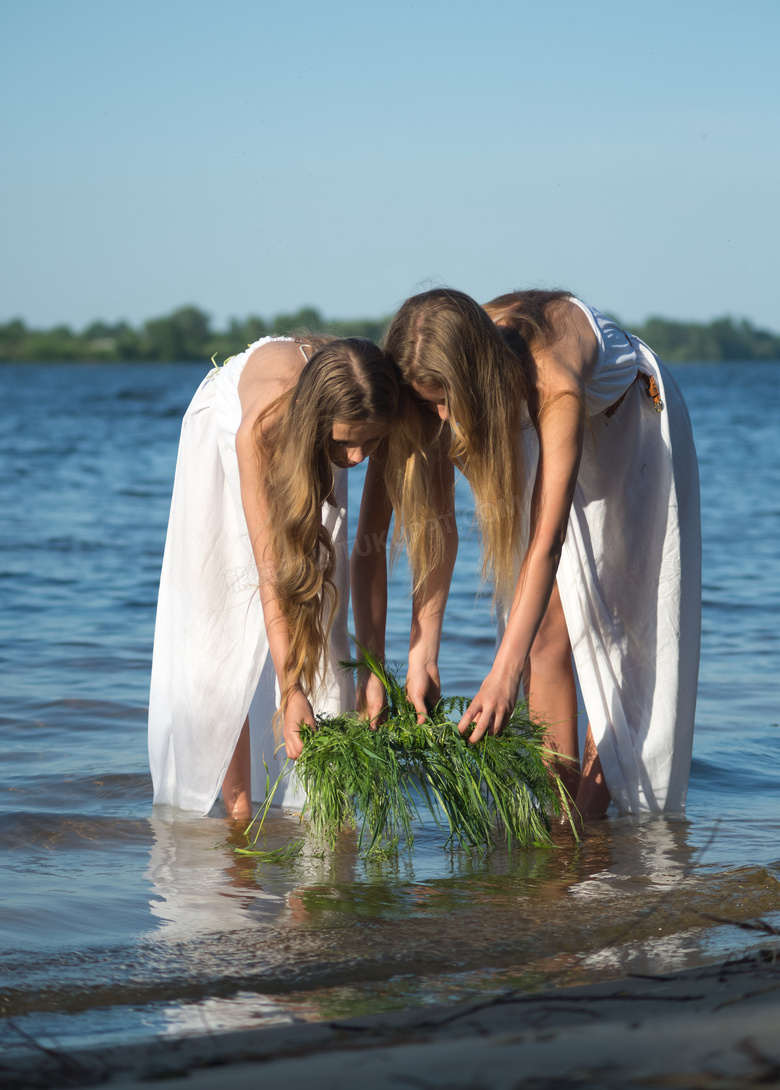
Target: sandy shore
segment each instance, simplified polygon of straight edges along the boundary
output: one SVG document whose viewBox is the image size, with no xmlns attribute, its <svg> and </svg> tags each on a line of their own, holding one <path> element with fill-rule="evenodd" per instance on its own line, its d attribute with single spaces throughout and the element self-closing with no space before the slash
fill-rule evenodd
<svg viewBox="0 0 780 1090">
<path fill-rule="evenodd" d="M 472 1090 L 589 1087 L 669 1087 L 726 1088 L 780 1085 L 780 960 L 770 951 L 745 960 L 666 976 L 633 977 L 613 982 L 526 995 L 510 993 L 448 1007 L 425 1008 L 329 1023 L 307 1023 L 218 1035 L 203 1036 L 66 1055 L 31 1047 L 30 1055 L 10 1066 L 0 1058 L 0 1083 L 6 1090 L 107 1085 L 113 1090 L 147 1090 L 155 1086 L 180 1086 L 185 1090 L 277 1090 L 333 1090 L 356 1087 L 384 1090 L 412 1087 Z"/>
</svg>

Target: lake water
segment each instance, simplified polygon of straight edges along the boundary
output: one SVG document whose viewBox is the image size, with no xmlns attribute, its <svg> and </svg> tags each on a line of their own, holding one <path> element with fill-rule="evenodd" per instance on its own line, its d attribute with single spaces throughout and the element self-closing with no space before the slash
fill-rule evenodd
<svg viewBox="0 0 780 1090">
<path fill-rule="evenodd" d="M 420 831 L 413 851 L 388 862 L 362 863 L 349 835 L 324 859 L 309 852 L 290 864 L 260 864 L 233 854 L 237 837 L 222 817 L 171 822 L 153 814 L 146 754 L 146 709 L 155 600 L 181 415 L 205 370 L 200 365 L 5 365 L 0 425 L 0 596 L 0 666 L 2 670 L 0 836 L 5 872 L 0 894 L 1 1055 L 28 1047 L 29 1038 L 59 1047 L 337 1016 L 635 972 L 656 972 L 735 955 L 768 939 L 709 918 L 780 921 L 780 427 L 780 364 L 679 365 L 674 372 L 689 402 L 700 457 L 704 545 L 704 596 L 702 664 L 689 804 L 685 820 L 608 818 L 577 844 L 563 834 L 556 848 L 477 858 L 444 849 L 437 831 Z M 494 640 L 487 600 L 476 600 L 477 544 L 465 526 L 441 654 L 445 692 L 472 695 L 490 666 Z M 389 622 L 389 659 L 404 660 L 409 600 L 401 572 Z M 270 819 L 269 846 L 281 845 L 299 826 L 278 813 Z M 353 497 L 359 494 L 361 470 L 351 471 Z"/>
</svg>

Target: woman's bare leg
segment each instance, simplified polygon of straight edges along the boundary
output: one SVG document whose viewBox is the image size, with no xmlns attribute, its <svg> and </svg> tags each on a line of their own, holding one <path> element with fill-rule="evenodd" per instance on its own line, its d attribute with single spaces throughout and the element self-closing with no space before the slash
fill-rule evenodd
<svg viewBox="0 0 780 1090">
<path fill-rule="evenodd" d="M 577 796 L 580 776 L 577 722 L 577 695 L 571 656 L 571 649 L 559 592 L 555 584 L 548 607 L 532 647 L 524 680 L 524 687 L 531 713 L 547 724 L 552 746 L 561 756 L 553 766 L 573 800 Z"/>
<path fill-rule="evenodd" d="M 604 817 L 610 802 L 610 797 L 597 749 L 590 726 L 588 726 L 585 745 L 582 774 L 578 791 L 575 797 L 575 805 L 583 820 L 594 820 Z"/>
<path fill-rule="evenodd" d="M 247 820 L 252 816 L 251 793 L 251 767 L 249 721 L 247 717 L 242 729 L 222 785 L 222 793 L 227 816 L 239 820 Z"/>
</svg>

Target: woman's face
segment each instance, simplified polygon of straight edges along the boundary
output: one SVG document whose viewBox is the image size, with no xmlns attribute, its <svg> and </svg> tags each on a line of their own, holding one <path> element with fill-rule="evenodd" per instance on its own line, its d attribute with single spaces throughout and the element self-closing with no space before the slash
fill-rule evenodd
<svg viewBox="0 0 780 1090">
<path fill-rule="evenodd" d="M 445 392 L 443 387 L 436 384 L 425 385 L 412 381 L 411 385 L 417 396 L 431 411 L 438 415 L 441 420 L 446 421 L 449 419 L 449 415 L 446 403 Z"/>
<path fill-rule="evenodd" d="M 389 433 L 390 427 L 372 423 L 356 423 L 334 422 L 329 447 L 329 456 L 332 463 L 340 468 L 349 468 L 358 464 L 375 452 L 380 442 Z"/>
</svg>

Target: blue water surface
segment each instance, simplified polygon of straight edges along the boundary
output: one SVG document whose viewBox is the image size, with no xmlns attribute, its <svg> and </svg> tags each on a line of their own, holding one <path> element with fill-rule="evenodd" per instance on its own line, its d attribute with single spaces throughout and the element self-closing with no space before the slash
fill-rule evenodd
<svg viewBox="0 0 780 1090">
<path fill-rule="evenodd" d="M 444 849 L 437 830 L 421 830 L 412 853 L 372 865 L 359 860 L 350 836 L 327 858 L 310 853 L 287 865 L 263 865 L 235 856 L 236 835 L 222 817 L 169 821 L 153 813 L 146 752 L 146 711 L 155 602 L 181 416 L 205 368 L 188 364 L 6 366 L 0 421 L 0 668 L 2 672 L 0 834 L 6 873 L 2 888 L 0 1049 L 24 1047 L 23 1032 L 58 1044 L 175 1034 L 448 1000 L 508 986 L 528 988 L 632 971 L 654 971 L 729 956 L 762 939 L 710 918 L 780 920 L 780 648 L 777 619 L 780 614 L 780 364 L 680 364 L 674 373 L 689 403 L 700 461 L 704 552 L 703 656 L 687 820 L 608 818 L 578 844 L 564 837 L 553 850 L 474 858 Z M 488 598 L 478 592 L 478 542 L 465 523 L 446 621 L 441 664 L 445 691 L 473 694 L 490 666 L 495 638 Z M 408 638 L 408 588 L 401 564 L 392 589 L 388 657 L 403 664 Z M 269 844 L 284 844 L 298 824 L 279 814 L 270 821 Z M 363 470 L 351 471 L 351 495 L 359 496 Z M 461 484 L 458 502 L 469 508 L 468 490 Z"/>
</svg>

